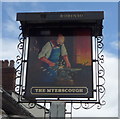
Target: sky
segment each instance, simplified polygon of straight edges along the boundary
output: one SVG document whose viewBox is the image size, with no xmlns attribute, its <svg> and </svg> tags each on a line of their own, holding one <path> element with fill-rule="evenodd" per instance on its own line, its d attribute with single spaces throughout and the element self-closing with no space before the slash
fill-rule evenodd
<svg viewBox="0 0 120 119">
<path fill-rule="evenodd" d="M 103 23 L 104 27 L 103 31 L 104 39 L 104 51 L 103 53 L 105 57 L 105 61 L 104 65 L 105 69 L 105 76 L 106 82 L 105 86 L 106 90 L 106 94 L 104 97 L 105 102 L 106 100 L 106 105 L 101 108 L 103 109 L 98 110 L 96 106 L 89 110 L 81 109 L 73 112 L 73 116 L 82 117 L 117 117 L 118 115 L 118 59 L 118 52 L 120 44 L 118 41 L 118 3 L 116 2 L 59 2 L 61 3 L 55 2 L 18 2 L 14 2 L 14 0 L 10 2 L 7 1 L 0 4 L 1 8 L 2 16 L 2 29 L 0 29 L 2 32 L 2 50 L 0 50 L 0 59 L 4 59 L 3 60 L 7 59 L 12 60 L 16 60 L 16 56 L 19 54 L 17 50 L 18 38 L 20 31 L 19 29 L 20 23 L 16 21 L 16 13 L 21 12 L 45 12 L 70 11 L 104 11 L 104 19 Z"/>
</svg>

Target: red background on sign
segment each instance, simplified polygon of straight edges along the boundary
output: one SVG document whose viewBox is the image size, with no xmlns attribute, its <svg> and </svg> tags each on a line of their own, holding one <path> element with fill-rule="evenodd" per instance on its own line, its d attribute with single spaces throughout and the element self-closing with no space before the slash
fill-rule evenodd
<svg viewBox="0 0 120 119">
<path fill-rule="evenodd" d="M 73 36 L 75 36 L 74 40 L 73 44 L 74 43 L 73 47 L 74 46 L 73 50 L 74 48 L 74 54 L 76 55 L 73 56 L 74 60 L 76 63 L 76 64 L 80 64 L 91 65 L 91 56 L 92 58 L 91 53 L 91 48 L 92 50 L 91 41 L 91 31 L 88 29 L 84 30 L 76 30 L 75 35 Z"/>
</svg>

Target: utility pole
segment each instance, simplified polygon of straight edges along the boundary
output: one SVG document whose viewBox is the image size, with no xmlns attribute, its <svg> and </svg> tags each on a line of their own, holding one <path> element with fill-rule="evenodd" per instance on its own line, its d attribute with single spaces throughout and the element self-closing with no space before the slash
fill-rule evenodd
<svg viewBox="0 0 120 119">
<path fill-rule="evenodd" d="M 50 117 L 52 118 L 55 117 L 53 118 L 57 117 L 55 118 L 65 119 L 65 103 L 60 101 L 54 101 L 51 103 L 50 112 Z"/>
</svg>

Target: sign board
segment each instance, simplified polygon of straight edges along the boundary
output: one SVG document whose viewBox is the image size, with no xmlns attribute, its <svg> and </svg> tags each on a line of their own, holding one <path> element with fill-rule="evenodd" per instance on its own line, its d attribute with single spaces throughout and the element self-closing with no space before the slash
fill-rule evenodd
<svg viewBox="0 0 120 119">
<path fill-rule="evenodd" d="M 26 92 L 25 96 L 29 98 L 34 97 L 87 97 L 92 97 L 93 95 L 93 83 L 92 52 L 92 47 L 91 30 L 89 29 L 57 29 L 53 31 L 49 30 L 51 29 L 48 29 L 44 30 L 40 30 L 41 36 L 37 37 L 30 37 L 29 41 L 28 58 L 28 62 L 26 78 L 27 78 L 26 83 Z M 64 44 L 58 47 L 54 46 L 56 42 L 59 38 L 60 38 L 64 38 Z M 51 62 L 55 63 L 55 66 L 50 66 L 45 62 L 41 60 L 43 57 L 47 58 Z M 64 59 L 67 55 L 69 62 L 71 66 L 69 68 L 66 63 Z M 61 54 L 59 55 L 55 54 L 55 57 L 53 52 L 57 52 Z M 58 57 L 57 61 L 54 61 L 55 58 Z M 60 37 L 59 36 L 59 34 L 61 34 L 64 36 Z"/>
<path fill-rule="evenodd" d="M 103 12 L 69 12 L 37 13 L 17 13 L 17 20 L 21 22 L 22 34 L 23 34 L 24 42 L 28 39 L 28 47 L 26 51 L 24 51 L 28 58 L 23 60 L 27 61 L 25 74 L 24 79 L 25 79 L 24 97 L 29 100 L 36 98 L 85 98 L 89 99 L 94 97 L 94 92 L 98 91 L 94 87 L 94 80 L 93 82 L 94 73 L 93 62 L 97 61 L 97 59 L 93 57 L 93 52 L 95 52 L 93 46 L 93 36 L 97 37 L 102 35 L 102 29 Z M 100 84 L 95 84 L 98 85 Z"/>
</svg>

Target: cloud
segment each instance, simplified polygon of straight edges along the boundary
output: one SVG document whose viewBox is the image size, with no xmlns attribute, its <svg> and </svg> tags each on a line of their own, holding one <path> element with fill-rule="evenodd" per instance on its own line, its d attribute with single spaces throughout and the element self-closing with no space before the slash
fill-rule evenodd
<svg viewBox="0 0 120 119">
<path fill-rule="evenodd" d="M 3 34 L 3 36 L 6 36 L 11 35 L 8 37 L 10 37 L 14 35 L 14 36 L 18 36 L 20 31 L 19 29 L 20 23 L 16 21 L 16 12 L 15 7 L 8 6 L 10 7 L 4 8 L 4 11 L 3 9 L 2 14 L 4 14 L 2 20 L 3 18 L 2 22 L 3 30 L 2 28 Z M 5 7 L 4 5 L 3 7 Z"/>
<path fill-rule="evenodd" d="M 118 56 L 116 56 L 113 54 L 106 52 L 105 53 L 105 65 L 104 63 L 105 71 L 106 84 L 107 94 L 106 92 L 107 95 L 105 96 L 110 97 L 110 95 L 112 95 L 112 99 L 110 104 L 114 106 L 116 105 L 117 107 L 118 103 L 117 101 L 118 95 Z M 115 100 L 116 98 L 116 102 Z"/>
<path fill-rule="evenodd" d="M 17 50 L 17 47 L 18 41 L 13 39 L 2 39 L 2 50 L 0 50 L 0 56 L 2 60 L 8 59 L 9 60 L 16 60 L 16 56 L 19 54 Z"/>
<path fill-rule="evenodd" d="M 19 32 L 20 32 L 19 27 L 19 26 L 18 22 L 13 21 L 9 20 L 6 21 L 8 22 L 3 23 L 3 29 L 4 27 L 3 31 L 10 34 L 12 37 L 12 35 L 17 36 L 18 36 Z"/>
<path fill-rule="evenodd" d="M 10 20 L 15 21 L 16 19 L 16 10 L 14 9 L 15 8 L 10 6 L 5 9 L 5 10 L 7 14 L 6 15 L 8 16 Z M 13 5 L 14 5 L 14 4 L 13 3 Z"/>
<path fill-rule="evenodd" d="M 117 50 L 119 49 L 120 51 L 120 41 L 117 40 L 112 42 L 111 43 L 112 48 L 113 48 Z"/>
</svg>

